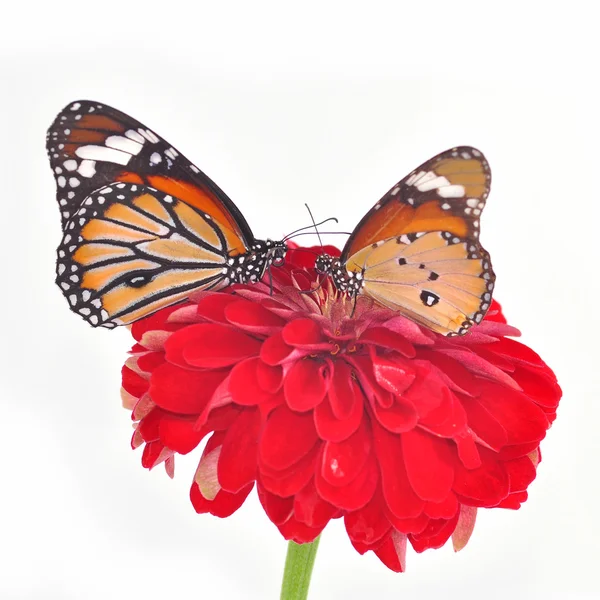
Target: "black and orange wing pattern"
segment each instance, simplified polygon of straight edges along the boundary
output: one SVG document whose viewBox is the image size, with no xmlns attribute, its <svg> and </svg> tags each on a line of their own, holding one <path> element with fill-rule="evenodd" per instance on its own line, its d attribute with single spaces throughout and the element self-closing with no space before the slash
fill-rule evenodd
<svg viewBox="0 0 600 600">
<path fill-rule="evenodd" d="M 495 279 L 489 256 L 479 242 L 480 217 L 490 190 L 491 174 L 489 166 L 481 152 L 471 147 L 457 147 L 440 154 L 417 168 L 395 186 L 365 215 L 345 245 L 341 259 L 349 273 L 360 274 L 362 291 L 379 302 L 440 333 L 447 335 L 463 335 L 472 325 L 481 321 L 490 305 Z"/>
<path fill-rule="evenodd" d="M 57 197 L 62 213 L 63 237 L 57 252 L 57 283 L 74 311 L 94 326 L 112 327 L 131 323 L 161 308 L 183 300 L 195 290 L 217 289 L 235 282 L 256 282 L 274 261 L 273 247 L 279 244 L 279 258 L 285 255 L 285 244 L 255 239 L 246 221 L 232 201 L 208 177 L 152 130 L 116 109 L 91 101 L 77 101 L 70 104 L 58 115 L 47 134 L 47 150 L 57 186 Z"/>
</svg>

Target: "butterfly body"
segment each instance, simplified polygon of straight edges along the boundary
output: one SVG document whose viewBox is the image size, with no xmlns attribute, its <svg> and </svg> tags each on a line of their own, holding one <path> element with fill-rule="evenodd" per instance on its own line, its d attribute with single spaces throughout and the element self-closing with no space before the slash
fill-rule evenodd
<svg viewBox="0 0 600 600">
<path fill-rule="evenodd" d="M 320 273 L 330 276 L 336 289 L 353 297 L 363 293 L 382 305 L 397 311 L 417 322 L 445 335 L 464 335 L 475 324 L 480 323 L 490 305 L 495 279 L 488 254 L 479 243 L 479 219 L 489 193 L 491 176 L 488 163 L 479 151 L 470 147 L 459 147 L 446 151 L 426 162 L 393 187 L 365 216 L 350 236 L 338 260 L 324 254 L 318 257 L 315 266 Z"/>
<path fill-rule="evenodd" d="M 57 198 L 61 209 L 63 236 L 57 252 L 57 283 L 74 311 L 94 326 L 112 327 L 131 323 L 164 307 L 184 300 L 195 291 L 220 289 L 235 283 L 254 283 L 260 281 L 267 270 L 284 262 L 287 249 L 285 241 L 257 240 L 240 211 L 219 187 L 175 149 L 147 127 L 113 108 L 90 101 L 79 101 L 66 106 L 48 130 L 47 149 L 57 186 Z"/>
</svg>

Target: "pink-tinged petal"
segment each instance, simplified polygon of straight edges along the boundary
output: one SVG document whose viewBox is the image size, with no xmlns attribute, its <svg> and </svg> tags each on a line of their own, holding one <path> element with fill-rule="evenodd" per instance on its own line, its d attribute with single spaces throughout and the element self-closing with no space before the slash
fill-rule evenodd
<svg viewBox="0 0 600 600">
<path fill-rule="evenodd" d="M 267 515 L 271 522 L 278 526 L 283 524 L 293 515 L 294 496 L 283 497 L 273 494 L 268 491 L 259 483 L 257 486 L 258 497 Z"/>
<path fill-rule="evenodd" d="M 327 501 L 341 509 L 348 511 L 352 511 L 357 510 L 365 506 L 372 498 L 376 490 L 379 478 L 377 468 L 377 463 L 372 452 L 361 471 L 347 486 L 342 487 L 330 485 L 323 477 L 321 468 L 317 468 L 315 479 L 315 485 L 320 496 Z"/>
<path fill-rule="evenodd" d="M 482 392 L 479 400 L 482 405 L 504 428 L 507 434 L 509 444 L 520 444 L 532 441 L 539 441 L 544 438 L 548 425 L 548 420 L 542 409 L 535 404 L 525 395 L 510 389 L 504 388 L 493 382 L 485 381 L 482 385 Z"/>
<path fill-rule="evenodd" d="M 498 454 L 498 459 L 504 462 L 527 456 L 528 456 L 538 448 L 539 442 L 535 440 L 534 441 L 521 444 L 512 445 L 503 447 Z"/>
<path fill-rule="evenodd" d="M 201 413 L 214 392 L 227 375 L 227 371 L 222 370 L 200 371 L 190 371 L 165 363 L 157 368 L 153 373 L 149 393 L 155 403 L 168 411 L 183 414 L 197 414 Z"/>
<path fill-rule="evenodd" d="M 373 545 L 384 537 L 390 530 L 390 524 L 385 515 L 385 503 L 380 491 L 376 491 L 370 502 L 363 508 L 346 514 L 344 518 L 346 529 L 349 537 L 353 542 L 357 542 L 369 545 Z"/>
<path fill-rule="evenodd" d="M 146 373 L 151 373 L 159 366 L 165 362 L 165 356 L 163 352 L 148 352 L 143 355 L 137 358 L 137 366 L 141 372 L 141 374 Z"/>
<path fill-rule="evenodd" d="M 437 339 L 434 333 L 421 327 L 414 322 L 404 317 L 399 315 L 383 323 L 382 326 L 397 334 L 399 334 L 412 344 L 419 345 L 434 345 Z"/>
<path fill-rule="evenodd" d="M 536 469 L 533 463 L 529 457 L 526 456 L 521 458 L 506 462 L 505 465 L 509 478 L 510 493 L 513 494 L 513 493 L 526 491 L 528 487 L 536 477 Z"/>
<path fill-rule="evenodd" d="M 475 526 L 477 511 L 477 507 L 466 506 L 462 505 L 460 508 L 459 518 L 455 529 L 452 535 L 453 548 L 455 552 L 458 552 L 466 546 L 471 536 Z"/>
<path fill-rule="evenodd" d="M 481 440 L 492 449 L 497 451 L 508 443 L 508 439 L 507 434 L 504 428 L 484 407 L 477 399 L 462 396 L 461 403 L 467 415 L 467 421 L 470 428 L 477 436 Z"/>
<path fill-rule="evenodd" d="M 431 519 L 450 519 L 454 517 L 459 508 L 458 502 L 454 493 L 450 492 L 448 496 L 440 503 L 427 502 L 425 506 L 425 512 Z"/>
<path fill-rule="evenodd" d="M 285 342 L 281 333 L 276 333 L 265 341 L 262 345 L 260 352 L 260 357 L 262 361 L 271 366 L 279 365 L 289 359 L 291 354 L 295 351 L 293 347 L 285 343 Z"/>
<path fill-rule="evenodd" d="M 394 350 L 404 356 L 412 359 L 416 353 L 414 346 L 407 339 L 385 327 L 371 327 L 364 332 L 359 338 L 359 342 L 369 344 L 373 344 L 387 349 Z"/>
<path fill-rule="evenodd" d="M 218 464 L 217 474 L 220 486 L 228 492 L 236 493 L 256 479 L 257 465 L 257 453 L 258 437 L 261 425 L 260 413 L 255 409 L 249 409 L 243 411 L 227 431 L 223 442 Z"/>
<path fill-rule="evenodd" d="M 431 548 L 435 549 L 440 548 L 445 544 L 455 530 L 459 515 L 458 509 L 456 515 L 451 519 L 430 520 L 428 525 L 421 533 L 408 535 L 408 538 L 414 550 L 419 553 Z"/>
<path fill-rule="evenodd" d="M 144 468 L 151 469 L 167 458 L 163 455 L 166 449 L 162 443 L 158 441 L 153 441 L 151 442 L 147 442 L 143 451 L 141 463 Z"/>
<path fill-rule="evenodd" d="M 513 373 L 515 368 L 514 362 L 507 358 L 494 352 L 489 351 L 488 346 L 483 345 L 471 348 L 478 356 L 499 369 L 508 373 Z"/>
<path fill-rule="evenodd" d="M 403 457 L 402 444 L 400 437 L 390 433 L 373 421 L 373 428 L 374 444 L 381 474 L 383 496 L 391 512 L 401 519 L 417 517 L 423 510 L 425 503 L 413 490 L 407 475 Z"/>
<path fill-rule="evenodd" d="M 284 539 L 293 541 L 298 544 L 312 543 L 317 536 L 321 533 L 324 527 L 313 528 L 299 521 L 292 516 L 292 517 L 282 524 L 278 526 L 279 532 L 283 535 Z"/>
<path fill-rule="evenodd" d="M 334 417 L 339 420 L 345 420 L 354 412 L 355 408 L 356 396 L 358 389 L 355 381 L 352 376 L 352 368 L 346 361 L 340 360 L 334 363 L 334 369 L 329 390 L 329 397 L 330 407 Z"/>
<path fill-rule="evenodd" d="M 458 496 L 461 503 L 473 506 L 486 507 L 496 506 L 501 501 L 509 495 L 509 478 L 505 466 L 501 463 L 497 462 L 496 455 L 490 451 L 481 448 L 482 466 L 477 469 L 468 470 L 459 463 L 455 464 L 455 477 L 453 485 L 453 489 Z"/>
<path fill-rule="evenodd" d="M 227 294 L 218 294 L 217 293 L 207 295 L 200 299 L 197 304 L 197 316 L 211 322 L 222 323 L 227 323 L 227 320 L 225 316 L 225 310 L 228 305 L 239 300 L 235 296 Z"/>
<path fill-rule="evenodd" d="M 406 567 L 406 558 L 407 536 L 399 532 L 392 530 L 384 542 L 378 549 L 374 551 L 378 558 L 391 570 L 395 572 L 404 572 Z"/>
<path fill-rule="evenodd" d="M 325 442 L 321 468 L 321 474 L 325 481 L 331 485 L 339 487 L 346 486 L 358 475 L 365 464 L 371 451 L 371 434 L 364 420 L 357 431 L 347 439 L 339 443 L 331 442 Z"/>
<path fill-rule="evenodd" d="M 460 362 L 443 353 L 425 348 L 419 350 L 417 355 L 418 359 L 426 360 L 430 362 L 438 368 L 446 382 L 453 391 L 465 394 L 471 396 L 476 396 L 479 391 L 477 380 Z"/>
<path fill-rule="evenodd" d="M 401 435 L 404 461 L 408 478 L 412 488 L 421 499 L 433 502 L 443 502 L 451 490 L 454 479 L 454 465 L 455 461 L 449 441 L 437 438 L 418 429 L 416 429 Z"/>
<path fill-rule="evenodd" d="M 131 418 L 135 421 L 143 419 L 147 415 L 157 406 L 152 400 L 149 394 L 147 393 L 141 397 L 135 405 L 132 412 Z"/>
<path fill-rule="evenodd" d="M 285 470 L 281 471 L 270 469 L 259 460 L 259 464 L 260 480 L 265 489 L 274 494 L 281 497 L 287 497 L 295 494 L 305 487 L 312 478 L 315 472 L 318 457 L 320 456 L 320 445 L 316 444 L 312 450 L 305 456 L 291 467 Z"/>
<path fill-rule="evenodd" d="M 294 515 L 297 520 L 312 528 L 323 528 L 334 516 L 339 509 L 322 499 L 317 492 L 314 483 L 312 481 L 295 495 L 294 508 Z"/>
<path fill-rule="evenodd" d="M 309 318 L 296 319 L 290 322 L 283 328 L 282 333 L 283 339 L 285 343 L 292 346 L 311 350 L 316 349 L 332 348 L 331 343 L 326 343 L 326 339 L 323 335 L 321 327 L 313 320 Z"/>
<path fill-rule="evenodd" d="M 520 390 L 519 385 L 506 373 L 478 355 L 478 354 L 469 350 L 447 348 L 440 351 L 455 359 L 462 364 L 470 371 L 476 375 L 480 375 L 498 382 L 506 386 L 515 390 Z"/>
<path fill-rule="evenodd" d="M 312 409 L 322 402 L 327 392 L 329 382 L 327 375 L 327 365 L 321 361 L 318 361 L 308 358 L 294 363 L 288 372 L 284 380 L 283 388 L 287 404 L 293 411 L 304 412 Z"/>
<path fill-rule="evenodd" d="M 263 391 L 273 394 L 279 391 L 283 383 L 283 368 L 280 366 L 270 366 L 260 360 L 257 364 L 257 380 L 260 387 Z"/>
<path fill-rule="evenodd" d="M 263 429 L 259 444 L 260 459 L 267 466 L 276 470 L 284 470 L 298 462 L 307 455 L 318 440 L 311 413 L 301 414 L 293 412 L 285 406 L 281 406 L 273 411 L 269 417 Z"/>
<path fill-rule="evenodd" d="M 400 396 L 412 385 L 415 380 L 416 376 L 415 370 L 410 367 L 407 361 L 397 360 L 392 361 L 379 356 L 373 355 L 373 371 L 375 379 L 380 386 L 396 396 Z"/>
<path fill-rule="evenodd" d="M 320 438 L 325 441 L 336 442 L 340 442 L 346 439 L 354 433 L 360 425 L 363 418 L 364 406 L 365 399 L 358 385 L 353 380 L 351 388 L 351 395 L 346 399 L 352 402 L 350 414 L 344 419 L 337 419 L 331 407 L 332 402 L 331 397 L 332 388 L 330 386 L 329 395 L 329 401 L 324 401 L 315 408 L 314 415 L 314 420 L 317 432 Z"/>
<path fill-rule="evenodd" d="M 285 320 L 257 303 L 244 299 L 239 299 L 236 301 L 228 304 L 224 311 L 227 321 L 232 324 L 251 333 L 263 335 L 271 335 L 279 330 L 285 324 Z"/>
<path fill-rule="evenodd" d="M 267 401 L 271 398 L 271 394 L 264 391 L 259 382 L 258 376 L 258 372 L 261 362 L 259 358 L 249 358 L 234 366 L 231 372 L 229 380 L 229 392 L 234 402 L 240 405 L 247 406 L 257 405 Z"/>
<path fill-rule="evenodd" d="M 208 513 L 221 518 L 227 517 L 234 513 L 241 506 L 252 489 L 253 484 L 250 484 L 235 494 L 220 490 L 213 500 L 208 500 L 202 495 L 196 482 L 191 485 L 190 495 L 190 499 L 197 513 Z"/>
<path fill-rule="evenodd" d="M 198 314 L 198 308 L 196 304 L 188 304 L 190 305 L 185 305 L 179 308 L 170 315 L 167 320 L 168 323 L 185 324 L 203 322 L 206 320 Z"/>
<path fill-rule="evenodd" d="M 140 344 L 145 348 L 152 351 L 162 351 L 166 342 L 172 334 L 172 331 L 162 330 L 152 330 L 144 333 L 140 340 Z"/>
</svg>

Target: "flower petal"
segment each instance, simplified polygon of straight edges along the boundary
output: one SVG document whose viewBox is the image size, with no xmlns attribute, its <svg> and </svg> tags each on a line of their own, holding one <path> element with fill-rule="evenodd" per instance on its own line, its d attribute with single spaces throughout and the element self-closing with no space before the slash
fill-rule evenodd
<svg viewBox="0 0 600 600">
<path fill-rule="evenodd" d="M 240 405 L 247 406 L 251 406 L 260 404 L 269 400 L 272 395 L 265 391 L 260 384 L 258 372 L 262 368 L 260 358 L 254 357 L 245 360 L 235 365 L 231 371 L 229 382 L 229 391 L 234 402 Z"/>
<path fill-rule="evenodd" d="M 323 528 L 335 515 L 339 511 L 336 507 L 322 499 L 317 492 L 313 481 L 312 481 L 295 495 L 294 506 L 294 515 L 297 520 L 312 528 Z"/>
<path fill-rule="evenodd" d="M 252 489 L 253 484 L 250 484 L 235 494 L 220 490 L 213 500 L 208 500 L 202 495 L 196 482 L 193 482 L 190 492 L 190 499 L 197 513 L 209 513 L 215 516 L 223 518 L 227 517 L 234 513 L 241 506 Z"/>
<path fill-rule="evenodd" d="M 361 509 L 347 513 L 344 518 L 346 530 L 351 540 L 368 545 L 373 545 L 384 537 L 390 530 L 390 524 L 385 515 L 385 503 L 380 491 L 377 491 L 369 503 Z"/>
<path fill-rule="evenodd" d="M 278 526 L 286 522 L 293 514 L 294 496 L 285 497 L 281 497 L 272 493 L 265 489 L 262 485 L 258 484 L 257 489 L 259 499 L 267 515 L 271 522 Z"/>
<path fill-rule="evenodd" d="M 310 359 L 304 359 L 294 363 L 284 379 L 283 389 L 287 404 L 293 411 L 304 412 L 312 409 L 322 402 L 329 386 L 327 374 L 327 366 L 323 362 Z"/>
<path fill-rule="evenodd" d="M 359 337 L 359 342 L 363 343 L 372 344 L 383 347 L 387 349 L 394 350 L 405 357 L 412 358 L 415 356 L 416 352 L 413 344 L 396 332 L 391 331 L 388 327 L 370 327 Z"/>
<path fill-rule="evenodd" d="M 239 299 L 234 302 L 228 304 L 224 311 L 225 316 L 228 322 L 244 330 L 255 334 L 270 335 L 277 332 L 285 323 L 284 319 L 265 308 L 261 305 L 245 299 Z"/>
<path fill-rule="evenodd" d="M 310 452 L 290 468 L 281 471 L 270 469 L 259 459 L 260 480 L 265 489 L 278 496 L 287 497 L 297 493 L 306 486 L 313 476 L 315 472 L 318 457 L 320 454 L 320 447 L 317 443 Z"/>
<path fill-rule="evenodd" d="M 384 542 L 375 552 L 378 558 L 390 569 L 395 572 L 404 572 L 406 565 L 406 554 L 407 536 L 399 532 L 392 530 Z"/>
<path fill-rule="evenodd" d="M 477 512 L 477 508 L 463 505 L 460 508 L 460 512 L 457 524 L 452 536 L 453 548 L 455 552 L 458 552 L 466 546 L 473 532 L 475 524 Z"/>
<path fill-rule="evenodd" d="M 319 437 L 325 441 L 340 442 L 346 439 L 356 431 L 360 425 L 363 417 L 365 399 L 358 385 L 354 381 L 346 398 L 346 402 L 351 402 L 351 413 L 344 419 L 337 419 L 331 407 L 332 403 L 331 397 L 332 387 L 330 387 L 328 400 L 324 401 L 315 408 L 314 415 L 314 421 Z"/>
<path fill-rule="evenodd" d="M 309 318 L 300 318 L 290 322 L 283 328 L 282 333 L 283 339 L 286 344 L 296 347 L 312 350 L 316 350 L 333 347 L 330 343 L 327 343 L 323 335 L 321 327 L 313 320 Z"/>
</svg>

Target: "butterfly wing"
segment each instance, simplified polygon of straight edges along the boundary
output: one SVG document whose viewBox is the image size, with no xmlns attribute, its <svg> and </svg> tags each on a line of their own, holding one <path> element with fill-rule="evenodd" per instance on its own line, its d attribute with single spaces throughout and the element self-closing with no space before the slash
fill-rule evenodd
<svg viewBox="0 0 600 600">
<path fill-rule="evenodd" d="M 432 231 L 448 231 L 458 236 L 475 239 L 479 238 L 479 219 L 489 193 L 491 182 L 490 168 L 482 153 L 471 147 L 454 148 L 440 154 L 421 165 L 387 192 L 363 218 L 353 232 L 343 250 L 341 259 L 344 263 L 350 256 L 374 243 L 404 234 Z"/>
<path fill-rule="evenodd" d="M 381 242 L 362 250 L 351 258 L 347 266 L 351 270 L 364 272 L 364 283 L 363 292 L 384 306 L 401 312 L 411 319 L 445 335 L 463 335 L 475 323 L 480 323 L 490 305 L 495 279 L 488 253 L 475 241 L 459 237 L 450 232 L 434 231 L 400 236 Z"/>
<path fill-rule="evenodd" d="M 63 238 L 58 250 L 57 281 L 72 309 L 94 326 L 112 327 L 130 323 L 159 309 L 182 300 L 193 290 L 219 288 L 227 284 L 229 249 L 225 235 L 209 214 L 179 199 L 143 185 L 120 182 L 103 187 L 88 196 L 67 224 Z"/>
<path fill-rule="evenodd" d="M 479 218 L 490 190 L 491 178 L 490 168 L 482 153 L 472 147 L 458 147 L 442 153 L 417 168 L 390 190 L 365 216 L 349 238 L 341 257 L 348 270 L 364 274 L 363 292 L 379 302 L 440 333 L 447 335 L 462 335 L 475 323 L 479 323 L 490 305 L 495 278 L 488 254 L 479 243 Z"/>
<path fill-rule="evenodd" d="M 81 100 L 71 103 L 59 113 L 47 133 L 47 150 L 57 186 L 57 197 L 61 210 L 63 229 L 91 192 L 114 182 L 121 182 L 145 185 L 170 195 L 210 215 L 221 227 L 228 239 L 228 245 L 237 253 L 242 253 L 251 246 L 254 240 L 250 227 L 236 206 L 216 184 L 162 138 L 136 120 L 115 109 L 97 102 Z"/>
</svg>

